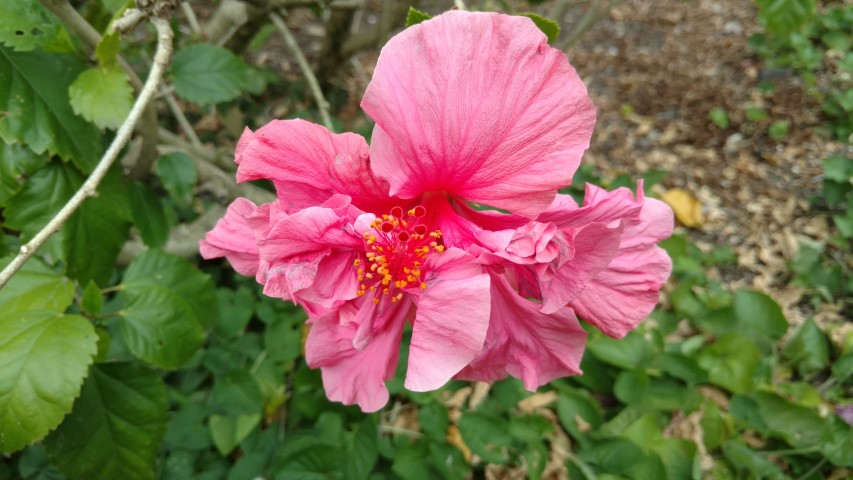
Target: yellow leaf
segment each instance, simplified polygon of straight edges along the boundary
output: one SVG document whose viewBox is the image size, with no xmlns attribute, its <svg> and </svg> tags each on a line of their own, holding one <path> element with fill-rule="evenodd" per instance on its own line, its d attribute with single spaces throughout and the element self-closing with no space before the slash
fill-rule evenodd
<svg viewBox="0 0 853 480">
<path fill-rule="evenodd" d="M 680 223 L 687 227 L 695 228 L 700 227 L 704 224 L 705 220 L 702 213 L 702 206 L 699 200 L 686 190 L 675 188 L 667 191 L 662 195 L 661 199 L 673 209 L 675 216 Z"/>
</svg>

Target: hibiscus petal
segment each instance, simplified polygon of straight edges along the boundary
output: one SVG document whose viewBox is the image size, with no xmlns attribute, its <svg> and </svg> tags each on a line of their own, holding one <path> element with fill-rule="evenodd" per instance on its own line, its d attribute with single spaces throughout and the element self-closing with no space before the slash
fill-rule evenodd
<svg viewBox="0 0 853 480">
<path fill-rule="evenodd" d="M 554 276 L 543 290 L 543 302 L 542 309 L 543 313 L 554 313 L 583 292 L 588 282 L 611 263 L 620 245 L 621 228 L 609 228 L 602 224 L 594 223 L 578 231 L 571 241 L 574 251 L 573 257 L 554 272 Z"/>
<path fill-rule="evenodd" d="M 309 207 L 292 214 L 282 212 L 274 207 L 269 213 L 269 228 L 263 231 L 256 230 L 257 242 L 261 257 L 270 262 L 287 261 L 294 257 L 307 258 L 317 255 L 326 255 L 330 248 L 346 250 L 355 250 L 363 248 L 363 239 L 355 234 L 350 227 L 351 219 L 344 208 Z"/>
<path fill-rule="evenodd" d="M 659 291 L 670 275 L 672 266 L 671 261 L 665 251 L 654 244 L 671 235 L 673 226 L 673 213 L 665 203 L 652 199 L 645 199 L 638 217 L 632 221 L 626 221 L 622 235 L 619 250 L 610 265 L 589 282 L 586 288 L 571 304 L 580 316 L 609 336 L 620 338 L 629 332 L 653 310 L 659 299 Z"/>
<path fill-rule="evenodd" d="M 552 314 L 545 314 L 540 311 L 538 303 L 520 297 L 503 277 L 492 274 L 491 291 L 492 314 L 483 352 L 467 367 L 458 374 L 457 378 L 482 381 L 493 381 L 503 378 L 508 374 L 523 380 L 526 389 L 534 391 L 540 386 L 556 378 L 581 373 L 580 366 L 587 334 L 581 327 L 571 309 L 564 308 Z"/>
<path fill-rule="evenodd" d="M 254 235 L 246 220 L 251 216 L 257 205 L 244 198 L 237 198 L 228 208 L 224 217 L 218 221 L 215 227 L 200 242 L 200 253 L 203 258 L 208 259 L 226 257 L 234 269 L 242 275 L 254 276 L 259 269 L 259 252 Z"/>
<path fill-rule="evenodd" d="M 371 340 L 359 351 L 352 344 L 359 326 L 354 323 L 341 323 L 338 312 L 319 318 L 314 321 L 306 342 L 306 361 L 311 368 L 321 368 L 324 386 L 329 399 L 349 405 L 358 404 L 364 412 L 372 412 L 380 409 L 388 402 L 389 394 L 384 382 L 394 375 L 397 364 L 402 333 L 406 318 L 411 308 L 411 300 L 404 299 L 379 312 L 385 319 L 376 319 L 375 324 L 381 324 L 385 327 L 374 332 Z"/>
<path fill-rule="evenodd" d="M 595 121 L 595 112 L 584 85 L 562 52 L 550 47 L 544 34 L 528 18 L 487 13 L 452 11 L 402 31 L 384 46 L 361 106 L 376 122 L 370 150 L 373 172 L 390 183 L 392 194 L 411 199 L 426 191 L 445 191 L 470 200 L 533 217 L 550 205 L 557 189 L 569 184 L 589 141 Z"/>
<path fill-rule="evenodd" d="M 292 120 L 275 120 L 254 132 L 246 130 L 237 145 L 235 157 L 238 164 L 237 181 L 241 182 L 263 178 L 274 181 L 284 210 L 290 212 L 321 203 L 337 192 L 352 197 L 353 204 L 364 210 L 373 211 L 390 209 L 396 202 L 387 196 L 388 186 L 374 177 L 369 169 L 369 149 L 363 137 L 352 133 L 334 134 L 323 127 L 300 119 Z"/>
<path fill-rule="evenodd" d="M 461 250 L 452 248 L 441 254 L 433 254 L 425 265 L 427 286 L 417 302 L 417 314 L 413 328 L 405 387 L 413 391 L 427 391 L 436 389 L 442 386 L 479 354 L 482 349 L 489 323 L 490 308 L 489 277 L 475 261 L 474 257 Z"/>
</svg>

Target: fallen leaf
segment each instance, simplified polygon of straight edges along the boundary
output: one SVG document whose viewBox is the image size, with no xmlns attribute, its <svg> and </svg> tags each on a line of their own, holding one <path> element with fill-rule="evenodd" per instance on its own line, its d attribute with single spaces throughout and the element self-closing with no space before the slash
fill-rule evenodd
<svg viewBox="0 0 853 480">
<path fill-rule="evenodd" d="M 695 228 L 701 227 L 705 221 L 702 211 L 702 206 L 699 200 L 689 192 L 683 189 L 675 188 L 666 191 L 660 198 L 665 202 L 673 209 L 675 216 L 680 223 L 686 227 Z"/>
<path fill-rule="evenodd" d="M 456 425 L 450 425 L 447 430 L 446 436 L 447 442 L 461 451 L 466 462 L 471 463 L 472 453 L 469 447 L 465 443 L 459 430 Z"/>
<path fill-rule="evenodd" d="M 558 400 L 558 395 L 554 390 L 541 393 L 536 393 L 518 402 L 518 407 L 521 412 L 527 413 L 532 412 L 549 405 Z"/>
</svg>

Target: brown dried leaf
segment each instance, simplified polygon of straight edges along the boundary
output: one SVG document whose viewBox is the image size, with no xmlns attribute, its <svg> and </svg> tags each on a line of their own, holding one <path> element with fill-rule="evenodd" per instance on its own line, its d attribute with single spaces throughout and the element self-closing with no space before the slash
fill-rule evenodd
<svg viewBox="0 0 853 480">
<path fill-rule="evenodd" d="M 701 227 L 705 222 L 700 201 L 694 195 L 683 189 L 675 188 L 667 191 L 662 195 L 661 199 L 669 205 L 673 209 L 675 216 L 680 223 L 687 227 L 694 228 Z"/>
<path fill-rule="evenodd" d="M 554 391 L 545 391 L 547 392 L 537 393 L 532 395 L 519 401 L 518 406 L 519 410 L 524 413 L 529 413 L 549 405 L 557 400 L 559 395 Z"/>
</svg>

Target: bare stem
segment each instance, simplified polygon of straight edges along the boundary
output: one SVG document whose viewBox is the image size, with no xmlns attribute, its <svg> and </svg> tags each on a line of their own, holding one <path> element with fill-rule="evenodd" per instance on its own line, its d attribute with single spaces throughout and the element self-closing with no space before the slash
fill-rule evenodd
<svg viewBox="0 0 853 480">
<path fill-rule="evenodd" d="M 334 132 L 334 130 L 329 112 L 329 105 L 325 98 L 321 89 L 319 83 L 310 66 L 294 37 L 279 14 L 272 12 L 270 15 L 271 20 L 282 35 L 287 45 L 296 59 L 313 95 L 323 123 L 329 130 Z"/>
<path fill-rule="evenodd" d="M 171 55 L 173 34 L 168 21 L 160 18 L 150 18 L 158 34 L 157 48 L 150 73 L 128 116 L 118 130 L 113 141 L 91 174 L 79 189 L 48 224 L 28 242 L 20 248 L 20 252 L 0 274 L 0 289 L 4 286 L 9 280 L 24 264 L 54 233 L 58 232 L 71 215 L 77 210 L 88 197 L 94 196 L 100 183 L 129 139 L 136 124 L 155 93 Z"/>
</svg>

